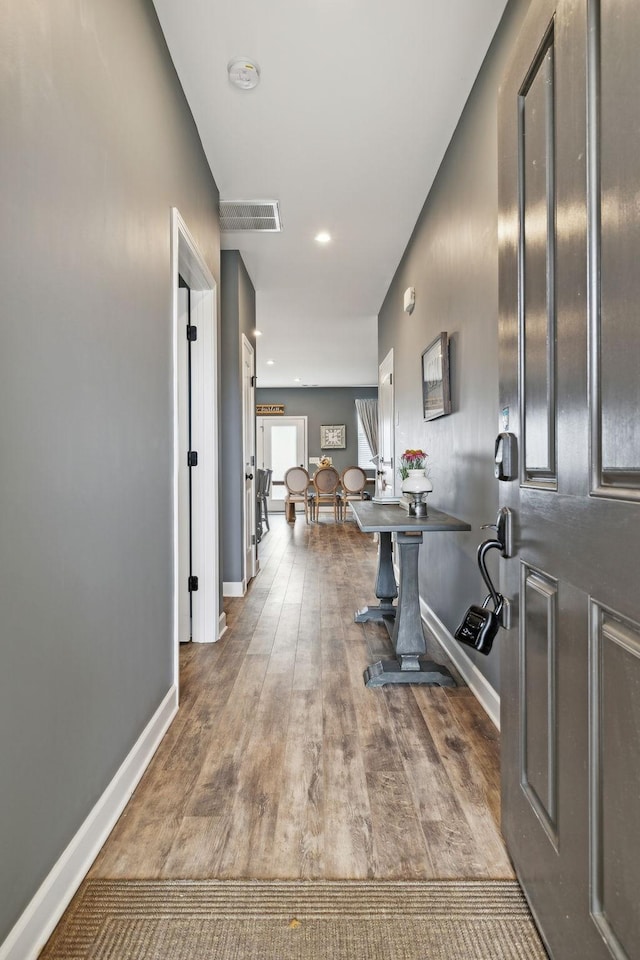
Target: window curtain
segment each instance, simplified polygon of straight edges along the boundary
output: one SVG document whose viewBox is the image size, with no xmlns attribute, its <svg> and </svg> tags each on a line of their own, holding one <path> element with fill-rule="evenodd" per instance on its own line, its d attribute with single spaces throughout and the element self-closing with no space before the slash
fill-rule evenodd
<svg viewBox="0 0 640 960">
<path fill-rule="evenodd" d="M 372 455 L 371 459 L 373 463 L 377 465 L 378 461 L 378 399 L 356 399 L 355 402 L 357 413 L 360 419 Z"/>
</svg>

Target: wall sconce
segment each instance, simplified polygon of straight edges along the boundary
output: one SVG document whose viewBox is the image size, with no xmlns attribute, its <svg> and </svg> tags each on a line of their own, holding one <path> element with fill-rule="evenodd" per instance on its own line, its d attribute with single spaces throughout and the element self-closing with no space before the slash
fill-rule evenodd
<svg viewBox="0 0 640 960">
<path fill-rule="evenodd" d="M 412 315 L 415 305 L 415 287 L 410 287 L 405 290 L 404 297 L 404 310 L 407 314 Z"/>
</svg>

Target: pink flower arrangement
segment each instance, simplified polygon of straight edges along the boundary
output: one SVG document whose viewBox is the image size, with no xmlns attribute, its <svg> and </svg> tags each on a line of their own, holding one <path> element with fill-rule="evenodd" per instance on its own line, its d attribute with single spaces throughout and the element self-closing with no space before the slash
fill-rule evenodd
<svg viewBox="0 0 640 960">
<path fill-rule="evenodd" d="M 420 469 L 424 469 L 426 465 L 426 461 L 428 456 L 423 450 L 417 449 L 408 449 L 400 456 L 399 461 L 400 465 L 399 469 L 402 480 L 407 478 L 409 470 Z"/>
</svg>

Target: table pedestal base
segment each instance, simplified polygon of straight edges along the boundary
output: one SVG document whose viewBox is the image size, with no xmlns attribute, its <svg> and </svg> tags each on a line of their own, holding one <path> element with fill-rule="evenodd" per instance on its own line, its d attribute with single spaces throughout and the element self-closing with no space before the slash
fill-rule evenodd
<svg viewBox="0 0 640 960">
<path fill-rule="evenodd" d="M 393 659 L 381 660 L 368 667 L 363 674 L 366 687 L 382 686 L 390 683 L 456 686 L 456 681 L 447 668 L 427 658 L 427 646 L 423 630 L 419 588 L 419 549 L 425 532 L 442 532 L 452 530 L 471 530 L 469 525 L 433 508 L 426 517 L 408 517 L 402 508 L 394 505 L 359 501 L 352 501 L 351 505 L 361 530 L 366 533 L 379 532 L 378 570 L 375 593 L 380 603 L 357 610 L 355 620 L 360 623 L 372 620 L 384 623 L 391 635 Z M 394 578 L 392 535 L 397 548 L 400 571 L 399 591 Z M 397 597 L 395 608 L 392 601 Z"/>
<path fill-rule="evenodd" d="M 366 668 L 364 672 L 364 682 L 367 687 L 374 687 L 383 686 L 389 683 L 421 684 L 425 685 L 456 686 L 456 682 L 448 669 L 442 665 L 430 660 L 419 660 L 417 668 L 402 669 L 401 664 L 397 659 L 391 660 L 380 660 Z"/>
<path fill-rule="evenodd" d="M 391 602 L 383 602 L 378 605 L 371 605 L 363 607 L 356 612 L 353 620 L 357 623 L 361 623 L 370 621 L 381 622 L 391 619 L 395 619 L 396 613 L 396 606 Z"/>
</svg>

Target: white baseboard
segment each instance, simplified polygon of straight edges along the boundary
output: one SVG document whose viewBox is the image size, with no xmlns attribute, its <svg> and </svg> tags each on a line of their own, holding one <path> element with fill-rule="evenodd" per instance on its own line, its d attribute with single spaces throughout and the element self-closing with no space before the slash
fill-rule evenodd
<svg viewBox="0 0 640 960">
<path fill-rule="evenodd" d="M 219 619 L 218 640 L 222 637 L 228 628 L 227 627 L 226 618 L 226 614 L 224 611 L 219 614 Z"/>
<path fill-rule="evenodd" d="M 47 941 L 115 824 L 158 747 L 178 708 L 178 687 L 173 684 L 107 788 L 56 863 L 5 940 L 0 946 L 0 960 L 35 960 Z"/>
<path fill-rule="evenodd" d="M 500 729 L 500 697 L 491 685 L 467 655 L 443 623 L 435 614 L 422 598 L 420 598 L 421 614 L 424 623 L 451 660 L 483 708 L 497 728 Z"/>
<path fill-rule="evenodd" d="M 223 582 L 223 596 L 228 597 L 243 597 L 246 592 L 246 584 L 244 580 L 237 582 Z"/>
</svg>

